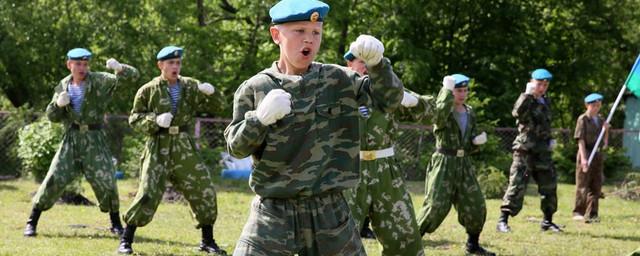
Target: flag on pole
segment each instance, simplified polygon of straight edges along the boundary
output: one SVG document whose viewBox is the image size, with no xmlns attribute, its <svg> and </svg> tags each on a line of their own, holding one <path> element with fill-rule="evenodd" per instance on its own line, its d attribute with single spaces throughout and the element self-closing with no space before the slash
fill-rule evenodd
<svg viewBox="0 0 640 256">
<path fill-rule="evenodd" d="M 637 97 L 640 98 L 640 55 L 639 55 L 634 64 L 628 78 L 626 85 L 629 90 Z"/>
</svg>

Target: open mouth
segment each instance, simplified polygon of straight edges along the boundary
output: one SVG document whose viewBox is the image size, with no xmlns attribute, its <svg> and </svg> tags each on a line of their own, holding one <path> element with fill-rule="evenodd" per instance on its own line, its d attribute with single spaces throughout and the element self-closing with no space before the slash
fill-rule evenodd
<svg viewBox="0 0 640 256">
<path fill-rule="evenodd" d="M 173 77 L 177 76 L 177 72 L 176 71 L 172 71 L 174 72 L 171 72 L 172 76 L 175 76 Z"/>
<path fill-rule="evenodd" d="M 301 52 L 305 57 L 308 57 L 311 53 L 311 49 L 308 48 L 304 48 Z"/>
</svg>

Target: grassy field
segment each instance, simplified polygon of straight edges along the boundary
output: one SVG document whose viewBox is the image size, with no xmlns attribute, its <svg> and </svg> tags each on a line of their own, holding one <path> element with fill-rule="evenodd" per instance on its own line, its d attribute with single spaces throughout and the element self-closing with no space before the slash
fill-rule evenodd
<svg viewBox="0 0 640 256">
<path fill-rule="evenodd" d="M 534 184 L 529 189 L 524 208 L 520 215 L 509 220 L 514 233 L 501 235 L 495 231 L 499 200 L 488 200 L 488 218 L 481 239 L 483 246 L 502 255 L 625 255 L 640 246 L 640 202 L 625 201 L 611 196 L 601 202 L 601 223 L 595 224 L 578 223 L 570 220 L 574 197 L 574 185 L 561 185 L 559 189 L 559 210 L 554 219 L 557 223 L 566 225 L 564 234 L 541 233 L 538 226 L 541 216 Z M 37 189 L 37 184 L 28 180 L 0 181 L 0 255 L 114 255 L 118 242 L 116 237 L 107 231 L 109 223 L 107 214 L 100 213 L 96 207 L 58 205 L 43 214 L 38 227 L 39 234 L 38 238 L 23 238 L 22 231 L 29 213 L 31 193 Z M 195 230 L 195 222 L 191 217 L 187 205 L 179 203 L 162 203 L 152 223 L 138 230 L 134 248 L 139 255 L 197 255 L 196 247 L 200 238 L 199 230 Z M 215 228 L 215 238 L 223 248 L 231 252 L 247 218 L 249 203 L 253 196 L 245 182 L 235 182 L 223 181 L 218 188 L 219 216 Z M 466 236 L 464 230 L 457 222 L 456 213 L 454 209 L 437 231 L 423 238 L 426 255 L 462 255 Z M 119 181 L 122 212 L 130 204 L 137 187 L 135 179 Z M 421 205 L 423 197 L 422 182 L 411 182 L 410 186 L 416 208 Z M 380 255 L 380 250 L 376 241 L 366 240 L 365 245 L 369 255 Z M 91 191 L 85 182 L 87 196 L 96 201 Z M 605 192 L 611 191 L 612 187 L 606 187 Z"/>
</svg>

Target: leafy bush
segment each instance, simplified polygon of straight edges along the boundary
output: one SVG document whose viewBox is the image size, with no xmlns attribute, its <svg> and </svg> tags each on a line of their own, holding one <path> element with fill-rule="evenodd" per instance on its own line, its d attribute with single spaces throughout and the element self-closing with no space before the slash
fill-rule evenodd
<svg viewBox="0 0 640 256">
<path fill-rule="evenodd" d="M 49 168 L 49 166 L 60 144 L 63 132 L 63 127 L 59 124 L 52 123 L 44 118 L 41 118 L 37 121 L 25 126 L 19 130 L 18 135 L 19 138 L 18 155 L 22 161 L 23 170 L 32 174 L 37 182 L 42 182 Z"/>
<path fill-rule="evenodd" d="M 118 169 L 123 171 L 126 177 L 139 177 L 140 163 L 140 159 L 142 152 L 144 148 L 145 140 L 145 136 L 141 134 L 137 133 L 133 133 L 129 135 L 126 135 L 123 139 L 123 146 L 120 160 L 118 163 Z"/>
<path fill-rule="evenodd" d="M 477 177 L 479 183 L 482 191 L 486 199 L 500 198 L 504 195 L 506 187 L 508 180 L 502 171 L 491 165 L 487 166 L 483 165 L 482 167 L 477 169 L 478 170 Z"/>
<path fill-rule="evenodd" d="M 481 187 L 483 193 L 486 198 L 498 198 L 502 197 L 506 189 L 508 182 L 507 173 L 508 175 L 511 162 L 511 155 L 500 148 L 500 142 L 498 137 L 488 132 L 488 142 L 480 146 L 476 152 L 472 156 L 476 171 L 476 176 Z M 490 131 L 490 129 L 483 129 L 483 131 Z"/>
<path fill-rule="evenodd" d="M 613 194 L 627 200 L 640 200 L 640 172 L 631 172 L 626 175 L 624 182 L 616 190 Z"/>
</svg>

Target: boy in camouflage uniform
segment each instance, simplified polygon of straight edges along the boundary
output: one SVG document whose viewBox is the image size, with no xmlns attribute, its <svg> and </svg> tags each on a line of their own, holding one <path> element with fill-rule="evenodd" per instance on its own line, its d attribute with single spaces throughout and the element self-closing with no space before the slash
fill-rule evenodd
<svg viewBox="0 0 640 256">
<path fill-rule="evenodd" d="M 603 172 L 604 164 L 602 152 L 598 150 L 593 159 L 590 166 L 587 166 L 588 160 L 603 126 L 608 128 L 608 124 L 604 122 L 605 120 L 598 114 L 602 104 L 602 95 L 594 93 L 587 96 L 585 99 L 586 112 L 578 117 L 574 137 L 578 142 L 578 152 L 576 156 L 576 193 L 575 206 L 573 212 L 573 219 L 578 221 L 595 222 L 599 222 L 598 211 L 599 201 L 603 179 Z M 605 132 L 603 147 L 608 144 L 608 132 Z"/>
<path fill-rule="evenodd" d="M 83 174 L 91 186 L 98 201 L 99 209 L 103 212 L 109 212 L 112 232 L 118 234 L 122 233 L 122 227 L 119 217 L 119 200 L 112 157 L 102 128 L 103 118 L 111 98 L 124 80 L 137 78 L 138 74 L 137 70 L 114 59 L 107 60 L 106 67 L 116 71 L 116 75 L 103 72 L 90 72 L 89 67 L 89 61 L 92 55 L 88 50 L 81 48 L 75 48 L 68 52 L 67 68 L 71 71 L 70 75 L 61 80 L 55 88 L 55 92 L 52 100 L 46 108 L 46 115 L 51 122 L 63 123 L 66 128 L 62 141 L 52 161 L 46 176 L 33 199 L 33 208 L 24 232 L 24 236 L 37 236 L 36 228 L 42 211 L 50 209 L 65 190 L 68 185 Z"/>
<path fill-rule="evenodd" d="M 219 248 L 213 237 L 213 226 L 217 217 L 217 205 L 212 173 L 202 160 L 189 130 L 194 113 L 201 108 L 206 108 L 215 90 L 210 83 L 201 83 L 197 80 L 189 77 L 180 76 L 183 48 L 169 46 L 162 49 L 157 55 L 157 64 L 162 74 L 140 88 L 135 97 L 129 121 L 131 126 L 147 135 L 145 147 L 142 153 L 139 189 L 132 204 L 124 216 L 124 220 L 127 225 L 121 238 L 118 253 L 129 254 L 133 252 L 132 245 L 136 228 L 145 226 L 152 220 L 166 187 L 166 182 L 170 181 L 189 203 L 202 234 L 202 240 L 198 249 L 210 253 L 226 255 L 225 251 Z"/>
<path fill-rule="evenodd" d="M 475 171 L 469 153 L 487 141 L 486 133 L 477 134 L 475 116 L 470 106 L 464 104 L 467 97 L 469 78 L 460 74 L 455 74 L 443 78 L 443 87 L 438 96 L 434 113 L 434 133 L 436 140 L 436 150 L 433 154 L 428 168 L 425 186 L 426 194 L 421 212 L 418 217 L 421 235 L 434 232 L 444 220 L 453 205 L 458 213 L 458 220 L 465 228 L 468 235 L 466 246 L 466 253 L 473 255 L 495 255 L 494 253 L 487 251 L 479 245 L 479 237 L 486 219 L 486 209 L 485 200 L 475 175 Z"/>
<path fill-rule="evenodd" d="M 394 156 L 393 144 L 398 124 L 398 118 L 397 113 L 386 113 L 379 109 L 364 104 L 359 107 L 360 111 L 360 182 L 356 188 L 344 191 L 357 227 L 365 228 L 370 217 L 376 236 L 382 247 L 382 255 L 424 255 L 422 243 L 415 217 L 415 213 L 410 195 L 405 186 L 403 175 Z M 430 115 L 433 108 L 434 102 L 432 97 L 424 97 L 405 91 L 401 102 L 402 110 L 414 113 L 418 120 Z M 364 61 L 354 56 L 351 52 L 347 52 L 344 57 L 347 61 L 347 66 L 361 75 L 368 74 Z"/>
<path fill-rule="evenodd" d="M 509 184 L 501 206 L 501 214 L 497 226 L 497 231 L 505 233 L 512 231 L 508 225 L 508 217 L 517 215 L 522 208 L 524 197 L 529 176 L 533 176 L 538 186 L 538 191 L 541 197 L 541 209 L 544 215 L 544 219 L 541 223 L 541 231 L 563 232 L 561 228 L 552 222 L 552 217 L 557 209 L 557 178 L 551 157 L 555 142 L 551 136 L 551 107 L 550 102 L 545 96 L 552 76 L 550 72 L 545 69 L 537 69 L 532 73 L 530 82 L 526 85 L 526 91 L 520 95 L 514 106 L 512 114 L 516 119 L 519 133 L 513 143 L 513 160 L 510 172 Z"/>
<path fill-rule="evenodd" d="M 358 112 L 359 102 L 371 102 L 385 112 L 391 112 L 399 105 L 402 95 L 402 84 L 393 72 L 388 59 L 383 58 L 384 47 L 381 42 L 370 36 L 361 35 L 351 47 L 351 51 L 366 62 L 370 75 L 365 78 L 343 67 L 313 62 L 320 46 L 324 19 L 330 7 L 317 0 L 283 0 L 270 9 L 270 15 L 274 24 L 270 29 L 272 39 L 280 47 L 280 59 L 268 68 L 246 81 L 239 87 L 234 96 L 233 119 L 225 132 L 229 152 L 235 157 L 242 158 L 251 155 L 254 160 L 254 169 L 248 184 L 257 195 L 252 204 L 249 217 L 233 255 L 365 255 L 364 249 L 341 191 L 355 187 L 358 181 L 359 128 Z"/>
</svg>

